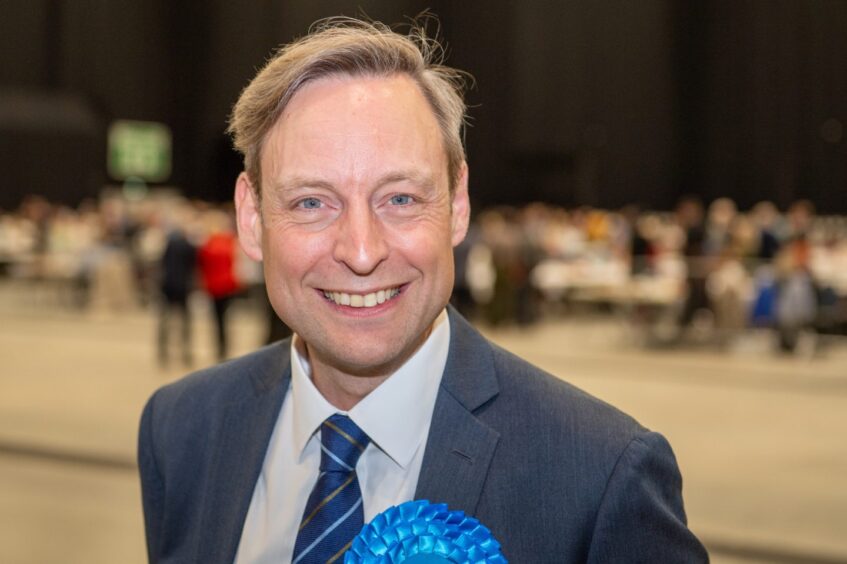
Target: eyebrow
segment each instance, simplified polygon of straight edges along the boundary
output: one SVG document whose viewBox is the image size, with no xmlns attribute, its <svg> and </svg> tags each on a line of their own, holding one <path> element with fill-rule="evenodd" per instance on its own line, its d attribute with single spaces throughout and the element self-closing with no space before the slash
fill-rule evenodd
<svg viewBox="0 0 847 564">
<path fill-rule="evenodd" d="M 384 175 L 377 181 L 377 187 L 396 182 L 408 181 L 421 187 L 427 189 L 431 189 L 435 187 L 435 181 L 431 176 L 414 169 L 390 172 Z"/>
<path fill-rule="evenodd" d="M 311 187 L 331 189 L 333 185 L 331 183 L 321 179 L 301 176 L 292 176 L 279 181 L 273 181 L 272 186 L 275 191 L 286 192 L 293 191 L 300 188 L 307 187 Z"/>
</svg>

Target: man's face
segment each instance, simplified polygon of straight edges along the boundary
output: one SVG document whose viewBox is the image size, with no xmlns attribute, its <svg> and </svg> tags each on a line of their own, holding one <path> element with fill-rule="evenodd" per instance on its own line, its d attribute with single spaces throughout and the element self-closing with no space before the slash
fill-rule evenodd
<svg viewBox="0 0 847 564">
<path fill-rule="evenodd" d="M 402 75 L 389 78 L 331 77 L 307 84 L 294 96 L 267 137 L 261 154 L 262 190 L 261 213 L 246 175 L 240 176 L 236 193 L 241 241 L 249 256 L 263 261 L 268 294 L 276 313 L 305 340 L 311 357 L 348 374 L 387 375 L 401 365 L 424 341 L 436 316 L 448 302 L 454 281 L 452 248 L 464 239 L 469 215 L 466 169 L 464 165 L 452 198 L 448 189 L 447 158 L 436 117 L 413 80 Z"/>
</svg>

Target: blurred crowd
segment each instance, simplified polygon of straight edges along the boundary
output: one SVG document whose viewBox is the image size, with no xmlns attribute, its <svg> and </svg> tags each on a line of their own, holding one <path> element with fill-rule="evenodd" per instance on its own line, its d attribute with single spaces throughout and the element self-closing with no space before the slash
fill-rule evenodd
<svg viewBox="0 0 847 564">
<path fill-rule="evenodd" d="M 158 313 L 157 346 L 158 361 L 164 366 L 176 355 L 186 365 L 192 364 L 192 309 L 191 300 L 200 301 L 214 321 L 213 341 L 218 360 L 226 358 L 229 351 L 227 313 L 234 300 L 252 295 L 249 291 L 261 283 L 260 268 L 244 257 L 237 243 L 231 209 L 197 201 L 189 201 L 175 194 L 164 192 L 153 197 L 133 199 L 116 192 L 104 196 L 98 201 L 85 201 L 75 209 L 52 204 L 37 196 L 27 198 L 15 212 L 0 214 L 0 275 L 9 280 L 27 283 L 35 293 L 48 291 L 64 307 L 117 313 L 147 307 Z"/>
<path fill-rule="evenodd" d="M 728 344 L 748 328 L 772 328 L 779 350 L 793 352 L 802 334 L 847 335 L 847 217 L 817 216 L 811 202 L 797 201 L 782 213 L 771 202 L 761 202 L 743 214 L 731 199 L 721 197 L 706 206 L 695 197 L 681 199 L 675 210 L 667 212 L 643 211 L 632 205 L 616 211 L 584 207 L 569 209 L 538 203 L 521 208 L 495 208 L 480 213 L 457 257 L 457 288 L 454 303 L 468 314 L 481 316 L 490 323 L 532 323 L 543 313 L 578 304 L 621 312 L 649 333 L 659 325 L 665 329 L 652 335 L 668 343 L 681 343 L 693 336 L 719 344 Z"/>
<path fill-rule="evenodd" d="M 616 211 L 585 207 L 570 209 L 538 203 L 519 208 L 491 208 L 478 213 L 463 244 L 456 251 L 456 287 L 452 303 L 468 316 L 491 324 L 530 324 L 545 316 L 563 315 L 578 308 L 619 313 L 640 328 L 669 344 L 706 336 L 715 343 L 724 344 L 751 328 L 769 328 L 779 351 L 794 351 L 801 335 L 847 335 L 847 217 L 816 215 L 811 203 L 799 200 L 783 211 L 765 201 L 742 213 L 731 199 L 720 198 L 705 206 L 697 198 L 684 198 L 673 211 L 645 211 L 632 205 Z M 214 320 L 214 344 L 219 359 L 228 356 L 227 314 L 233 301 L 248 297 L 268 314 L 267 341 L 289 334 L 267 305 L 260 267 L 242 255 L 236 240 L 232 210 L 164 191 L 137 200 L 116 192 L 69 209 L 34 196 L 26 199 L 17 210 L 0 213 L 0 278 L 51 290 L 65 307 L 118 312 L 133 308 L 148 308 L 158 313 L 158 360 L 165 366 L 174 355 L 187 365 L 192 363 L 192 310 L 200 300 Z"/>
</svg>

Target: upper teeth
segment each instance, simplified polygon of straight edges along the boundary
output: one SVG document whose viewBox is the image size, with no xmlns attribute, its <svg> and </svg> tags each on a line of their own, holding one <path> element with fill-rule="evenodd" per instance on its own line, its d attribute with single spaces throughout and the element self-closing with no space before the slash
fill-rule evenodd
<svg viewBox="0 0 847 564">
<path fill-rule="evenodd" d="M 383 303 L 399 294 L 399 288 L 391 288 L 393 289 L 382 290 L 367 294 L 351 294 L 340 292 L 334 292 L 324 291 L 324 296 L 339 305 L 355 307 L 372 307 Z"/>
</svg>

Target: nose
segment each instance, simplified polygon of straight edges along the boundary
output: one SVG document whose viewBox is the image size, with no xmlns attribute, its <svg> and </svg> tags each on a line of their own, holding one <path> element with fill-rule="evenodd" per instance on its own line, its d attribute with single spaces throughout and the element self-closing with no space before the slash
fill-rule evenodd
<svg viewBox="0 0 847 564">
<path fill-rule="evenodd" d="M 389 250 L 384 231 L 384 227 L 369 207 L 362 205 L 354 205 L 347 208 L 342 215 L 336 240 L 333 255 L 336 260 L 344 264 L 358 275 L 367 275 L 371 273 L 387 258 Z"/>
</svg>

